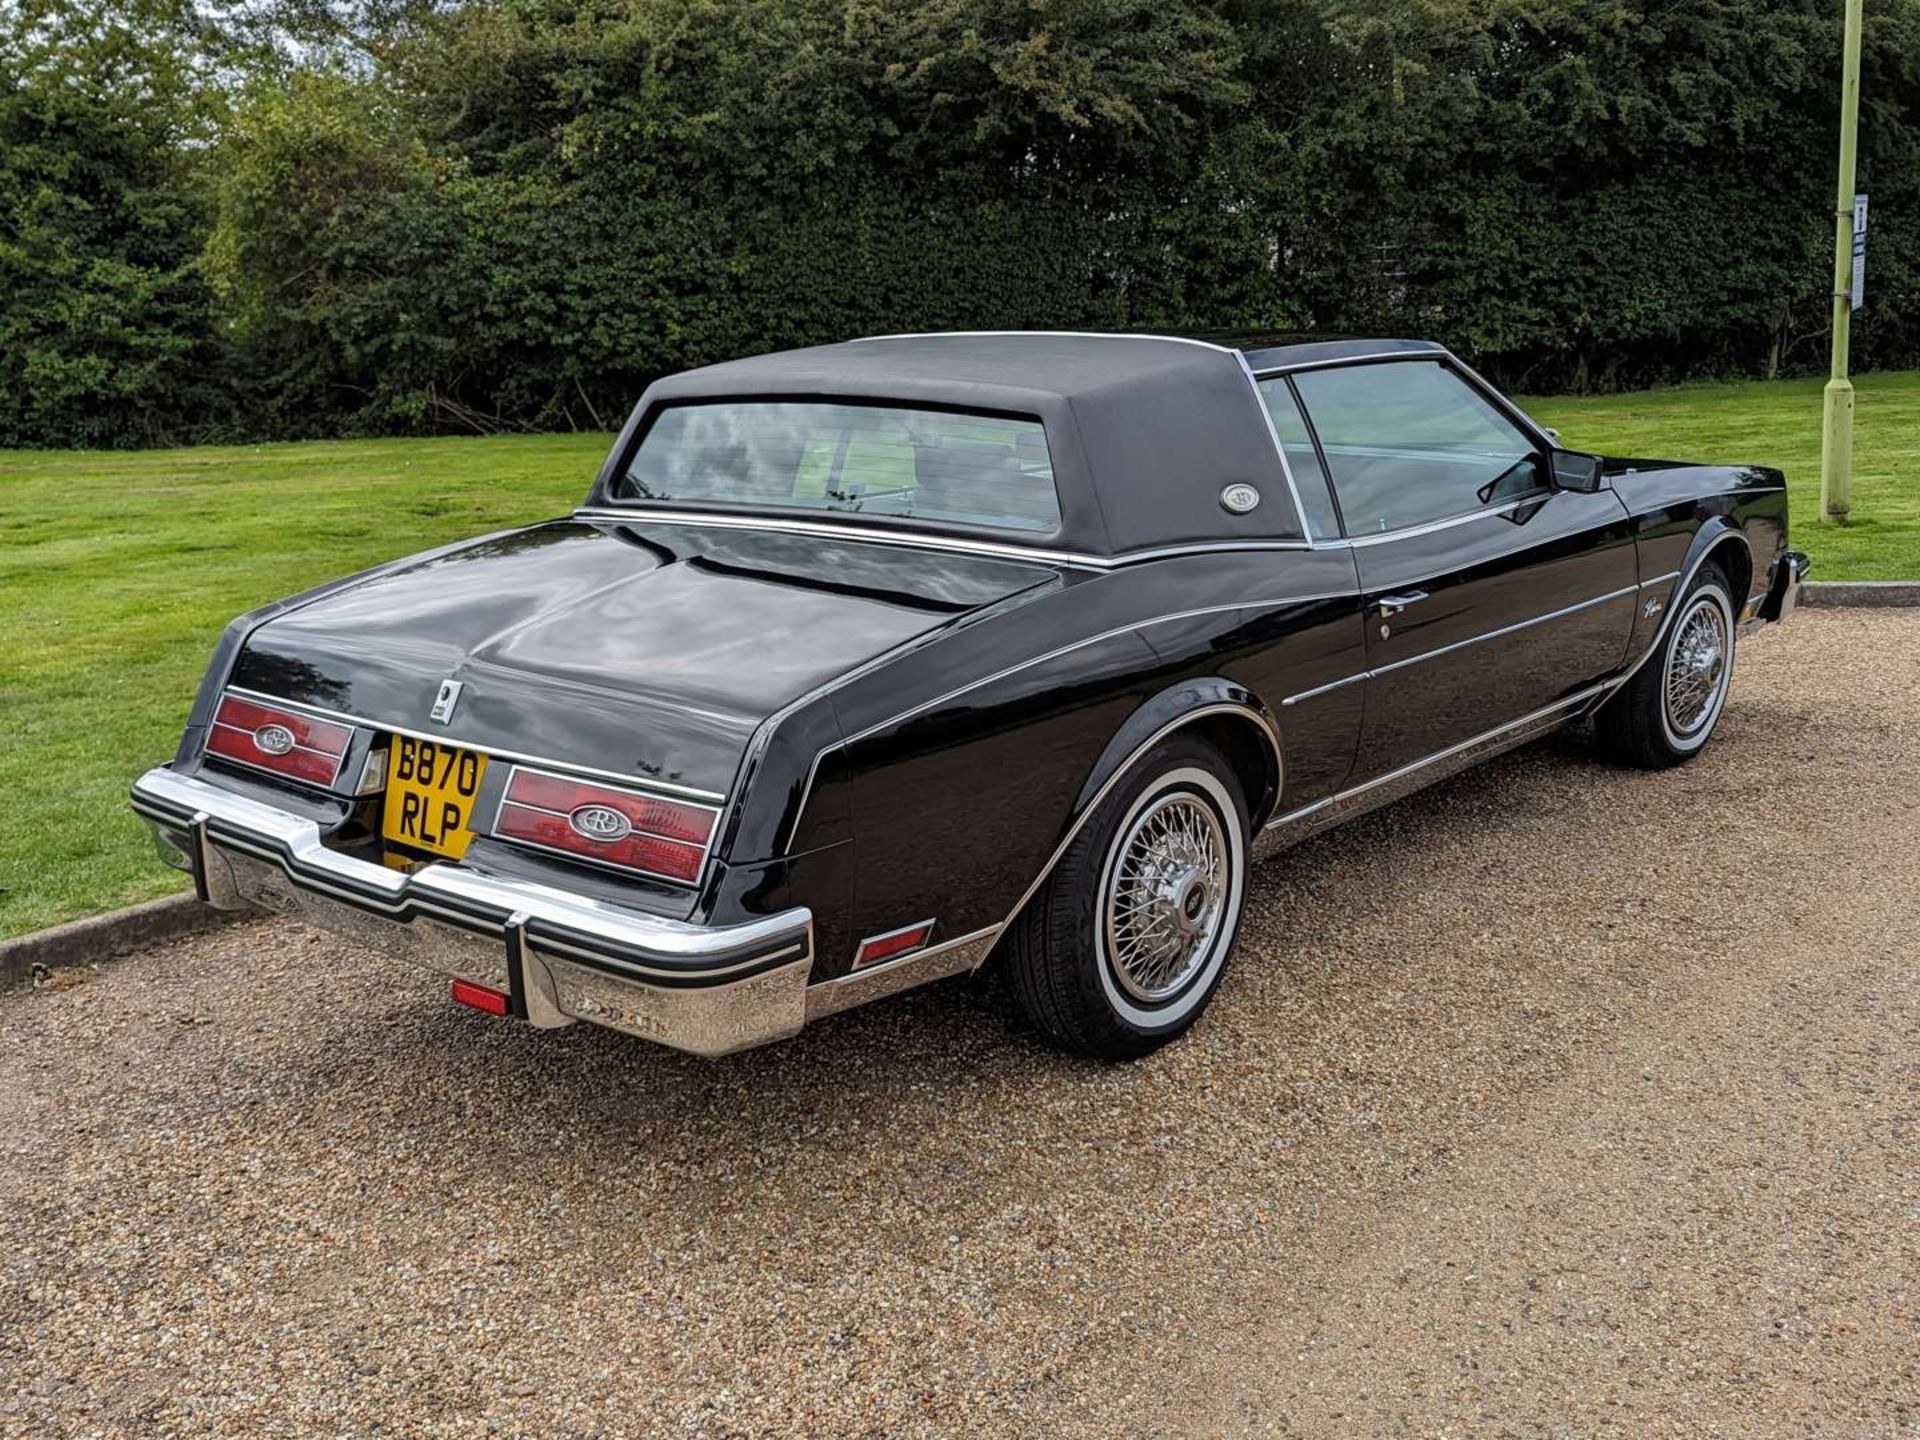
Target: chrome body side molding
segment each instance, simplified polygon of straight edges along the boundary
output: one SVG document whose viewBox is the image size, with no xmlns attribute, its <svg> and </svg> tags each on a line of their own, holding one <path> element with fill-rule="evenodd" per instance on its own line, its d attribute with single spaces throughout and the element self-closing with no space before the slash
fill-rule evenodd
<svg viewBox="0 0 1920 1440">
<path fill-rule="evenodd" d="M 1484 760 L 1551 732 L 1575 717 L 1580 707 L 1605 695 L 1613 686 L 1609 683 L 1591 686 L 1558 702 L 1417 761 L 1269 821 L 1254 841 L 1253 858 L 1263 858 L 1342 822 L 1403 797 Z"/>
</svg>

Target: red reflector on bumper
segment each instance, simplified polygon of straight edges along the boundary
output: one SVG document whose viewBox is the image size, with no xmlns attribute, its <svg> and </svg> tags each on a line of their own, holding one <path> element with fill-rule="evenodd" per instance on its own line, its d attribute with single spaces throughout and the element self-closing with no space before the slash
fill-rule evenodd
<svg viewBox="0 0 1920 1440">
<path fill-rule="evenodd" d="M 507 995 L 487 987 L 456 979 L 451 984 L 451 998 L 456 1002 L 498 1016 L 504 1016 L 508 1013 L 509 1003 Z"/>
</svg>

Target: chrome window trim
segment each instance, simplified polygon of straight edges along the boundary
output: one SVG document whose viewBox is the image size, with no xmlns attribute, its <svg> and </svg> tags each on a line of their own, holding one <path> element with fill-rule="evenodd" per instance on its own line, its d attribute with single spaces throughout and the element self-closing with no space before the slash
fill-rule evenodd
<svg viewBox="0 0 1920 1440">
<path fill-rule="evenodd" d="M 1361 354 L 1299 361 L 1266 367 L 1254 373 L 1259 380 L 1312 370 L 1399 360 L 1430 361 L 1441 358 L 1451 358 L 1451 352 L 1442 347 L 1436 346 L 1429 349 L 1366 352 Z"/>
<path fill-rule="evenodd" d="M 622 787 L 656 791 L 677 798 L 683 797 L 722 807 L 728 797 L 723 793 L 578 765 L 462 739 L 446 732 L 434 734 L 303 702 L 297 702 L 231 685 L 227 691 L 333 721 L 446 746 L 471 750 L 514 764 L 524 763 L 534 767 L 550 767 L 571 776 L 589 776 L 614 782 Z"/>
<path fill-rule="evenodd" d="M 634 522 L 824 534 L 842 538 L 1053 564 L 1102 571 L 1188 555 L 1241 551 L 1334 549 L 1347 545 L 1347 540 L 1225 538 L 1186 542 L 1125 551 L 1109 556 L 1076 551 L 1005 545 L 907 531 L 794 520 L 775 517 L 680 511 L 650 511 L 635 507 L 581 507 L 572 512 L 572 518 L 591 521 Z"/>
<path fill-rule="evenodd" d="M 1439 532 L 1481 519 L 1501 516 L 1528 505 L 1541 503 L 1553 493 L 1549 491 L 1540 495 L 1513 501 L 1390 531 L 1370 532 L 1366 534 L 1346 537 L 1345 543 L 1356 548 L 1368 547 L 1395 540 L 1418 537 L 1426 534 Z"/>
<path fill-rule="evenodd" d="M 1635 594 L 1647 582 L 1625 587 L 1520 621 L 1437 647 L 1419 654 L 1374 667 L 1284 698 L 1279 704 L 1285 708 L 1355 682 L 1370 679 L 1438 657 L 1490 639 L 1506 635 L 1579 612 L 1613 600 Z"/>
<path fill-rule="evenodd" d="M 1115 568 L 1140 563 L 1192 555 L 1238 551 L 1298 551 L 1339 548 L 1345 545 L 1345 540 L 1315 541 L 1305 537 L 1298 539 L 1225 539 L 1209 541 L 1196 541 L 1122 552 L 1114 557 L 1112 563 Z"/>
<path fill-rule="evenodd" d="M 1056 337 L 1159 341 L 1194 346 L 1221 353 L 1242 353 L 1230 347 L 1192 337 L 1142 332 L 1094 332 L 1063 330 L 962 330 L 958 331 L 903 332 L 855 337 L 844 343 L 855 344 L 879 341 L 951 338 L 1030 337 Z"/>
<path fill-rule="evenodd" d="M 1547 454 L 1567 448 L 1556 444 L 1539 423 L 1488 382 L 1478 372 L 1452 352 L 1443 350 L 1442 354 L 1479 394 L 1517 423 L 1524 432 L 1532 437 L 1541 451 Z"/>
<path fill-rule="evenodd" d="M 1477 557 L 1473 562 L 1475 566 L 1488 564 L 1535 549 L 1542 542 L 1529 535 L 1520 534 L 1515 544 L 1491 554 Z M 1460 564 L 1451 564 L 1416 577 L 1396 579 L 1396 585 L 1417 586 L 1456 572 L 1463 568 Z M 1610 515 L 1583 529 L 1571 530 L 1553 539 L 1571 539 L 1620 522 L 1629 518 L 1624 512 L 1619 515 Z M 1465 519 L 1483 519 L 1497 512 L 1477 512 Z M 1409 532 L 1389 532 L 1380 539 L 1398 539 Z M 1436 528 L 1444 528 L 1458 521 L 1440 523 Z M 1514 503 L 1519 506 L 1538 502 L 1530 500 Z"/>
<path fill-rule="evenodd" d="M 1253 398 L 1273 446 L 1293 504 L 1295 519 L 1303 539 L 1309 548 L 1314 548 L 1319 543 L 1311 533 L 1300 492 L 1271 413 L 1244 352 L 1234 351 L 1242 373 L 1248 382 Z"/>
<path fill-rule="evenodd" d="M 1256 384 L 1262 379 L 1277 378 L 1305 371 L 1394 362 L 1439 364 L 1453 367 L 1466 387 L 1522 432 L 1522 438 L 1532 440 L 1536 452 L 1549 454 L 1558 448 L 1534 420 L 1449 350 L 1437 346 L 1429 350 L 1378 352 L 1273 367 L 1259 372 L 1247 371 Z M 1533 496 L 1487 508 L 1395 530 L 1345 536 L 1343 544 L 1364 545 L 1436 531 L 1485 516 L 1503 514 L 1528 504 L 1541 503 L 1555 492 L 1550 483 Z M 1299 401 L 1309 425 L 1313 423 L 1303 395 Z M 1338 499 L 1337 485 L 1329 469 L 1327 482 Z M 1335 542 L 1320 542 L 1323 548 L 1332 548 Z M 1306 532 L 1304 512 L 1301 527 Z"/>
</svg>

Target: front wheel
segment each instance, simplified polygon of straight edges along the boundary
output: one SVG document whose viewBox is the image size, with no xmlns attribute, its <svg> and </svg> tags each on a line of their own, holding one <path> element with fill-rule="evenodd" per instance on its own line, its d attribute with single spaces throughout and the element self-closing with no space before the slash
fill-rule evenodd
<svg viewBox="0 0 1920 1440">
<path fill-rule="evenodd" d="M 1703 564 L 1678 602 L 1673 619 L 1655 652 L 1596 716 L 1596 735 L 1602 750 L 1621 762 L 1652 770 L 1686 762 L 1703 749 L 1716 727 L 1729 691 L 1735 655 L 1735 622 L 1730 583 L 1716 564 Z"/>
<path fill-rule="evenodd" d="M 1244 907 L 1248 852 L 1246 802 L 1234 771 L 1218 751 L 1198 738 L 1175 737 L 1157 746 L 1105 797 L 1009 933 L 1005 960 L 1012 993 L 1021 1012 L 1046 1038 L 1069 1050 L 1109 1060 L 1142 1056 L 1179 1035 L 1197 1019 L 1220 985 Z"/>
</svg>

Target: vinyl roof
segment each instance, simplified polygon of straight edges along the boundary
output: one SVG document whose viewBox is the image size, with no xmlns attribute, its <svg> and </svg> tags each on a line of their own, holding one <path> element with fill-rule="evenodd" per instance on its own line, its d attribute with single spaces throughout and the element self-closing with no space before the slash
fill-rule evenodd
<svg viewBox="0 0 1920 1440">
<path fill-rule="evenodd" d="M 1102 555 L 1204 539 L 1298 539 L 1304 533 L 1270 423 L 1251 380 L 1251 371 L 1390 353 L 1440 352 L 1424 342 L 1050 332 L 952 332 L 870 338 L 725 362 L 663 378 L 644 393 L 594 490 L 591 503 L 605 505 L 632 443 L 661 407 L 729 398 L 866 400 L 1035 416 L 1045 423 L 1062 514 L 1060 531 L 1049 543 Z M 1242 482 L 1256 485 L 1263 502 L 1250 514 L 1232 515 L 1219 504 L 1223 487 Z M 915 521 L 905 528 L 966 534 L 970 529 Z"/>
</svg>

